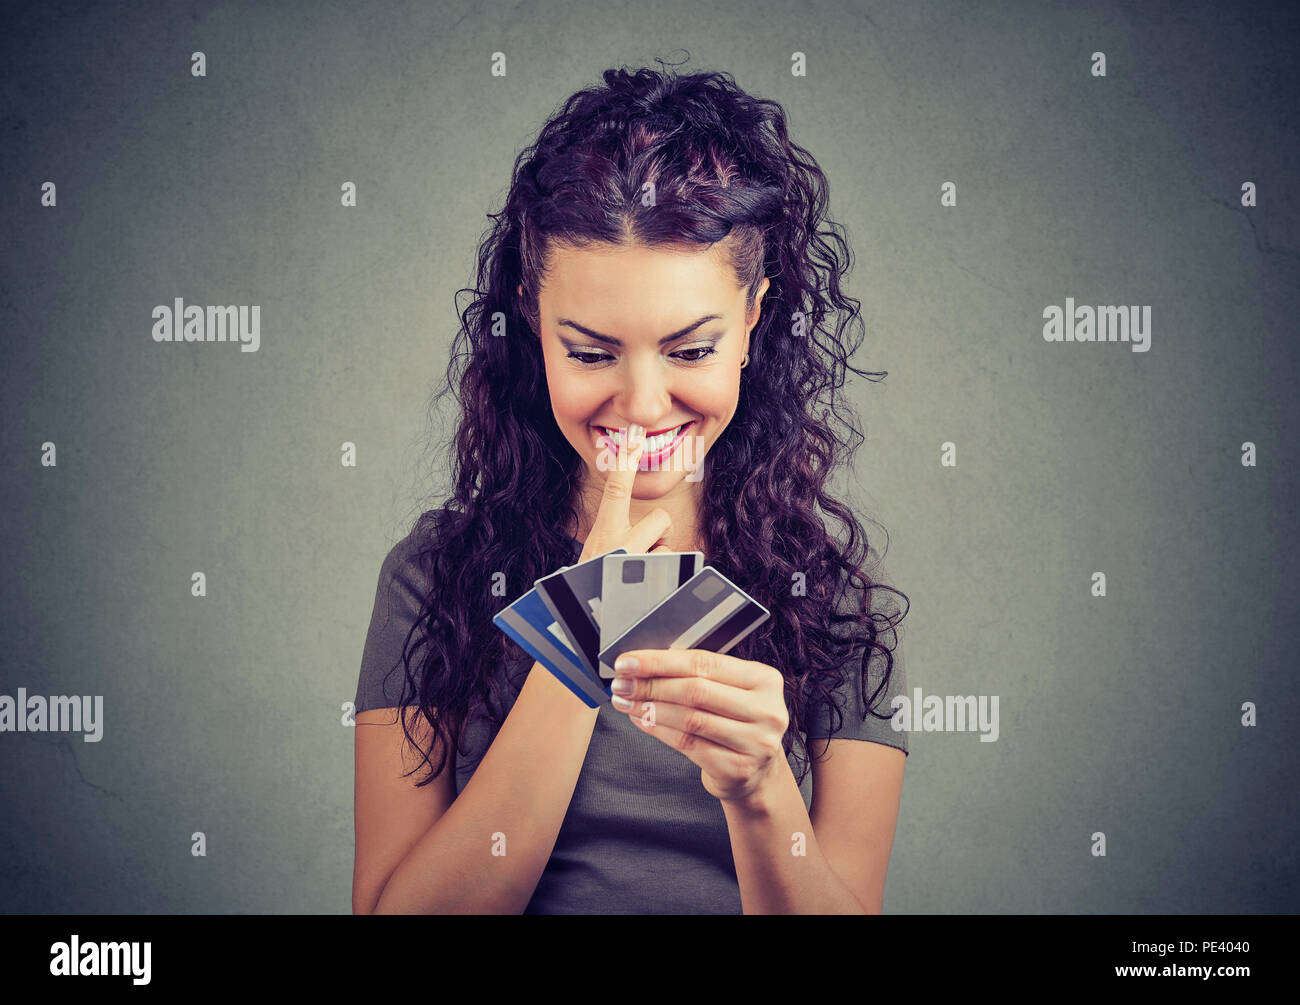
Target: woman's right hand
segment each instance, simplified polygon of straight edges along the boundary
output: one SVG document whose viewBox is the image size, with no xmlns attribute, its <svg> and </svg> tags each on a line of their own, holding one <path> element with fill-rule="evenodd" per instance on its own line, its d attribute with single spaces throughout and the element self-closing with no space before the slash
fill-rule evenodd
<svg viewBox="0 0 1300 1005">
<path fill-rule="evenodd" d="M 630 526 L 630 502 L 639 461 L 644 451 L 644 429 L 634 424 L 630 427 L 627 438 L 627 449 L 618 451 L 614 470 L 607 471 L 602 498 L 592 527 L 584 543 L 578 564 L 621 547 L 631 554 L 671 551 L 662 541 L 672 526 L 671 518 L 665 509 L 657 508 L 648 513 L 634 526 Z"/>
</svg>

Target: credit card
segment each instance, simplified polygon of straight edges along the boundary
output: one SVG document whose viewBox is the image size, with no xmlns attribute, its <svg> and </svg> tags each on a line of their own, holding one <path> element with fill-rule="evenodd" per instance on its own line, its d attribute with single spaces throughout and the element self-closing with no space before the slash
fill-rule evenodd
<svg viewBox="0 0 1300 1005">
<path fill-rule="evenodd" d="M 537 661 L 545 667 L 589 707 L 596 708 L 609 694 L 591 681 L 577 657 L 566 641 L 563 633 L 554 617 L 543 601 L 538 590 L 534 588 L 504 609 L 493 618 L 494 623 Z"/>
<path fill-rule="evenodd" d="M 606 554 L 627 554 L 626 549 L 619 548 L 537 580 L 535 586 L 546 606 L 554 616 L 574 652 L 591 679 L 599 688 L 601 684 L 598 670 L 600 642 L 599 614 L 601 605 L 603 560 Z"/>
<path fill-rule="evenodd" d="M 611 644 L 602 648 L 598 655 L 600 661 L 612 667 L 620 653 L 640 649 L 702 649 L 722 654 L 726 653 L 770 616 L 769 611 L 711 566 L 705 566 L 702 570 L 623 633 Z"/>
<path fill-rule="evenodd" d="M 603 557 L 602 592 L 599 625 L 600 644 L 602 648 L 609 645 L 699 572 L 705 561 L 701 551 L 679 553 L 633 554 L 611 554 Z M 602 660 L 597 667 L 602 681 L 611 681 L 615 675 L 612 666 Z"/>
</svg>

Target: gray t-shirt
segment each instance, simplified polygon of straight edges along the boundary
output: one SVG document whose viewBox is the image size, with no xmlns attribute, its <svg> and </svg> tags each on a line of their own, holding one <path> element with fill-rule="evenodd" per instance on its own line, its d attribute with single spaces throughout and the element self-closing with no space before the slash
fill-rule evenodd
<svg viewBox="0 0 1300 1005">
<path fill-rule="evenodd" d="M 741 914 L 742 907 L 727 824 L 721 803 L 702 786 L 699 767 L 686 756 L 646 733 L 607 701 L 601 707 L 581 773 L 550 858 L 524 914 Z M 417 618 L 426 592 L 423 574 L 415 559 L 419 544 L 411 533 L 391 549 L 382 565 L 355 698 L 356 712 L 399 705 L 404 674 L 399 668 L 406 634 Z M 885 744 L 907 751 L 907 732 L 894 730 L 889 720 L 864 715 L 859 681 L 862 646 L 858 645 L 838 690 L 844 711 L 840 733 L 832 734 L 830 710 L 816 707 L 809 711 L 808 737 L 841 737 Z M 454 755 L 456 794 L 464 789 L 495 735 L 482 715 L 469 717 L 462 742 L 469 756 Z M 899 635 L 887 631 L 881 641 L 895 648 L 892 682 L 875 704 L 876 713 L 890 715 L 892 696 L 907 693 Z M 901 600 L 896 593 L 871 591 L 873 610 L 894 611 Z M 883 655 L 876 653 L 869 669 L 868 699 L 883 676 Z M 807 809 L 812 805 L 812 769 L 799 786 Z M 412 656 L 412 670 L 427 651 L 422 648 Z M 874 581 L 886 581 L 879 568 L 871 570 Z M 796 779 L 799 766 L 793 753 L 789 759 Z"/>
</svg>

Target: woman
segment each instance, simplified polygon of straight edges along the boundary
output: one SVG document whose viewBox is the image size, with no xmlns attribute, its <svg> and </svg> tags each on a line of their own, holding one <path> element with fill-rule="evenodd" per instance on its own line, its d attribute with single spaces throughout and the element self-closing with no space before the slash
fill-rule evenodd
<svg viewBox="0 0 1300 1005">
<path fill-rule="evenodd" d="M 833 430 L 845 368 L 854 348 L 840 339 L 859 304 L 839 291 L 849 249 L 824 217 L 826 182 L 810 155 L 788 139 L 781 106 L 748 96 L 726 75 L 607 70 L 604 85 L 573 94 L 517 161 L 506 205 L 479 251 L 478 281 L 446 373 L 463 413 L 454 439 L 453 496 L 390 552 L 381 573 L 357 694 L 355 913 L 879 913 L 901 790 L 907 735 L 890 728 L 890 697 L 904 690 L 901 665 L 879 636 L 902 617 L 885 618 L 868 595 L 887 588 L 868 577 L 866 537 L 852 512 L 825 492 L 827 479 L 857 449 Z M 637 652 L 639 667 L 616 666 L 629 700 L 590 709 L 494 626 L 492 616 L 550 572 L 622 546 L 630 553 L 693 550 L 770 610 L 772 616 L 727 655 L 686 651 Z M 848 528 L 843 546 L 829 534 L 817 506 Z M 637 426 L 652 438 L 636 449 Z"/>
</svg>

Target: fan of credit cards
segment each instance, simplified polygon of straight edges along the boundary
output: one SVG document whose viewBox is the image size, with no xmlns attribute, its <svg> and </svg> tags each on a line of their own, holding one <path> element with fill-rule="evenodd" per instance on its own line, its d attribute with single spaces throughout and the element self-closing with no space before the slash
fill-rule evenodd
<svg viewBox="0 0 1300 1005">
<path fill-rule="evenodd" d="M 623 652 L 648 649 L 700 649 L 725 654 L 770 616 L 770 612 L 711 566 L 704 566 L 702 552 L 630 554 L 620 548 L 537 580 L 533 588 L 494 617 L 494 623 L 593 709 L 609 697 L 615 659 Z"/>
</svg>

